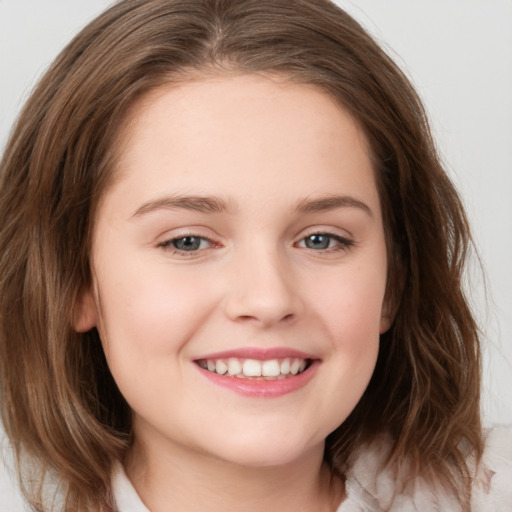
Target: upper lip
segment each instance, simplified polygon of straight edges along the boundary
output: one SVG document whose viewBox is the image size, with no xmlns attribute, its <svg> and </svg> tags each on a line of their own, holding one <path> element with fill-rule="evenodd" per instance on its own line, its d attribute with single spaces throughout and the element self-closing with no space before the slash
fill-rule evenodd
<svg viewBox="0 0 512 512">
<path fill-rule="evenodd" d="M 197 361 L 201 360 L 226 359 L 231 358 L 262 360 L 282 358 L 293 358 L 317 360 L 320 357 L 299 350 L 283 347 L 268 348 L 248 347 L 245 347 L 212 353 L 209 353 L 193 359 Z"/>
</svg>

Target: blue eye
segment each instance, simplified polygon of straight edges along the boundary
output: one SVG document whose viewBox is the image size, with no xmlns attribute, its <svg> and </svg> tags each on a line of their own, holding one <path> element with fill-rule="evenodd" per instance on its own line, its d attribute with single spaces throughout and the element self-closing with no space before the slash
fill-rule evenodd
<svg viewBox="0 0 512 512">
<path fill-rule="evenodd" d="M 167 247 L 172 247 L 178 251 L 183 252 L 192 252 L 201 250 L 211 246 L 211 242 L 203 237 L 189 235 L 177 238 L 172 239 L 161 244 L 162 246 Z"/>
<path fill-rule="evenodd" d="M 331 241 L 331 237 L 323 234 L 314 234 L 309 236 L 304 239 L 306 248 L 321 250 L 329 248 Z"/>
<path fill-rule="evenodd" d="M 299 246 L 314 250 L 321 251 L 332 249 L 345 249 L 354 244 L 353 242 L 343 237 L 324 233 L 314 233 L 304 238 L 299 242 Z"/>
</svg>

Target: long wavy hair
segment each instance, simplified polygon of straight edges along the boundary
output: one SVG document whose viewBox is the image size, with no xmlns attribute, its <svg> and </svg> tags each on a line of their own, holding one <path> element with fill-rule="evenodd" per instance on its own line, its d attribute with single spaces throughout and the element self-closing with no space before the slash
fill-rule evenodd
<svg viewBox="0 0 512 512">
<path fill-rule="evenodd" d="M 480 372 L 478 330 L 461 285 L 464 263 L 472 244 L 462 204 L 438 157 L 422 104 L 405 76 L 356 21 L 328 0 L 123 0 L 93 21 L 66 47 L 36 87 L 18 119 L 0 164 L 0 366 L 2 419 L 16 455 L 23 489 L 34 510 L 46 511 L 41 484 L 49 473 L 62 483 L 65 511 L 108 509 L 112 464 L 123 458 L 132 441 L 131 413 L 108 370 L 96 329 L 80 335 L 72 327 L 80 295 L 91 284 L 90 252 L 96 207 L 112 178 L 116 157 L 116 137 L 129 109 L 146 93 L 162 85 L 211 73 L 273 73 L 297 83 L 313 84 L 337 100 L 361 126 L 369 142 L 384 215 L 389 260 L 388 299 L 397 307 L 392 328 L 382 336 L 376 369 L 367 390 L 349 418 L 327 438 L 325 456 L 335 473 L 343 477 L 349 466 L 354 449 L 385 431 L 393 443 L 388 463 L 396 467 L 406 457 L 418 471 L 446 484 L 469 510 L 471 472 L 465 460 L 470 453 L 479 458 L 482 448 L 479 402 Z M 31 480 L 26 480 L 26 456 L 31 462 Z"/>
</svg>

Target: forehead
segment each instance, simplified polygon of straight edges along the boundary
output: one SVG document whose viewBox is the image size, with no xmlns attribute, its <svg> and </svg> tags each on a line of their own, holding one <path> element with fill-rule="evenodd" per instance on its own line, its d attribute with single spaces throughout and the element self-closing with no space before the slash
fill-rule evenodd
<svg viewBox="0 0 512 512">
<path fill-rule="evenodd" d="M 121 128 L 118 146 L 117 181 L 128 190 L 130 184 L 136 194 L 154 195 L 163 187 L 174 193 L 216 193 L 219 186 L 226 195 L 243 195 L 242 191 L 253 192 L 260 189 L 263 196 L 270 183 L 285 192 L 308 188 L 310 194 L 324 193 L 337 176 L 345 186 L 375 190 L 374 176 L 366 138 L 357 124 L 340 104 L 329 95 L 313 86 L 288 82 L 278 77 L 243 75 L 228 77 L 212 77 L 163 86 L 150 92 L 134 105 Z"/>
</svg>

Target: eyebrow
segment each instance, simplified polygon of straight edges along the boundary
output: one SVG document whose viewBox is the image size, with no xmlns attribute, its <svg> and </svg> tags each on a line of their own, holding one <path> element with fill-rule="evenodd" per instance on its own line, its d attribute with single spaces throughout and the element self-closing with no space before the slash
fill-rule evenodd
<svg viewBox="0 0 512 512">
<path fill-rule="evenodd" d="M 160 210 L 168 210 L 182 209 L 196 211 L 204 213 L 220 213 L 232 211 L 236 209 L 236 204 L 234 201 L 226 200 L 213 196 L 165 196 L 165 197 L 154 199 L 145 203 L 137 209 L 131 218 L 136 218 L 143 215 Z M 373 212 L 367 204 L 360 200 L 351 196 L 344 196 L 330 196 L 316 199 L 304 198 L 297 203 L 295 210 L 300 213 L 311 213 L 327 211 L 342 208 L 358 208 L 373 218 Z"/>
<path fill-rule="evenodd" d="M 234 210 L 234 203 L 230 201 L 226 201 L 218 197 L 202 196 L 167 196 L 148 201 L 138 208 L 132 216 L 134 218 L 141 216 L 145 214 L 164 209 L 182 209 L 196 211 L 206 213 L 219 213 Z"/>
<path fill-rule="evenodd" d="M 321 212 L 341 208 L 359 208 L 371 217 L 373 217 L 373 213 L 371 209 L 367 204 L 360 200 L 351 196 L 341 195 L 343 196 L 330 196 L 317 199 L 312 199 L 306 198 L 299 201 L 296 207 L 296 211 L 303 213 Z"/>
</svg>

